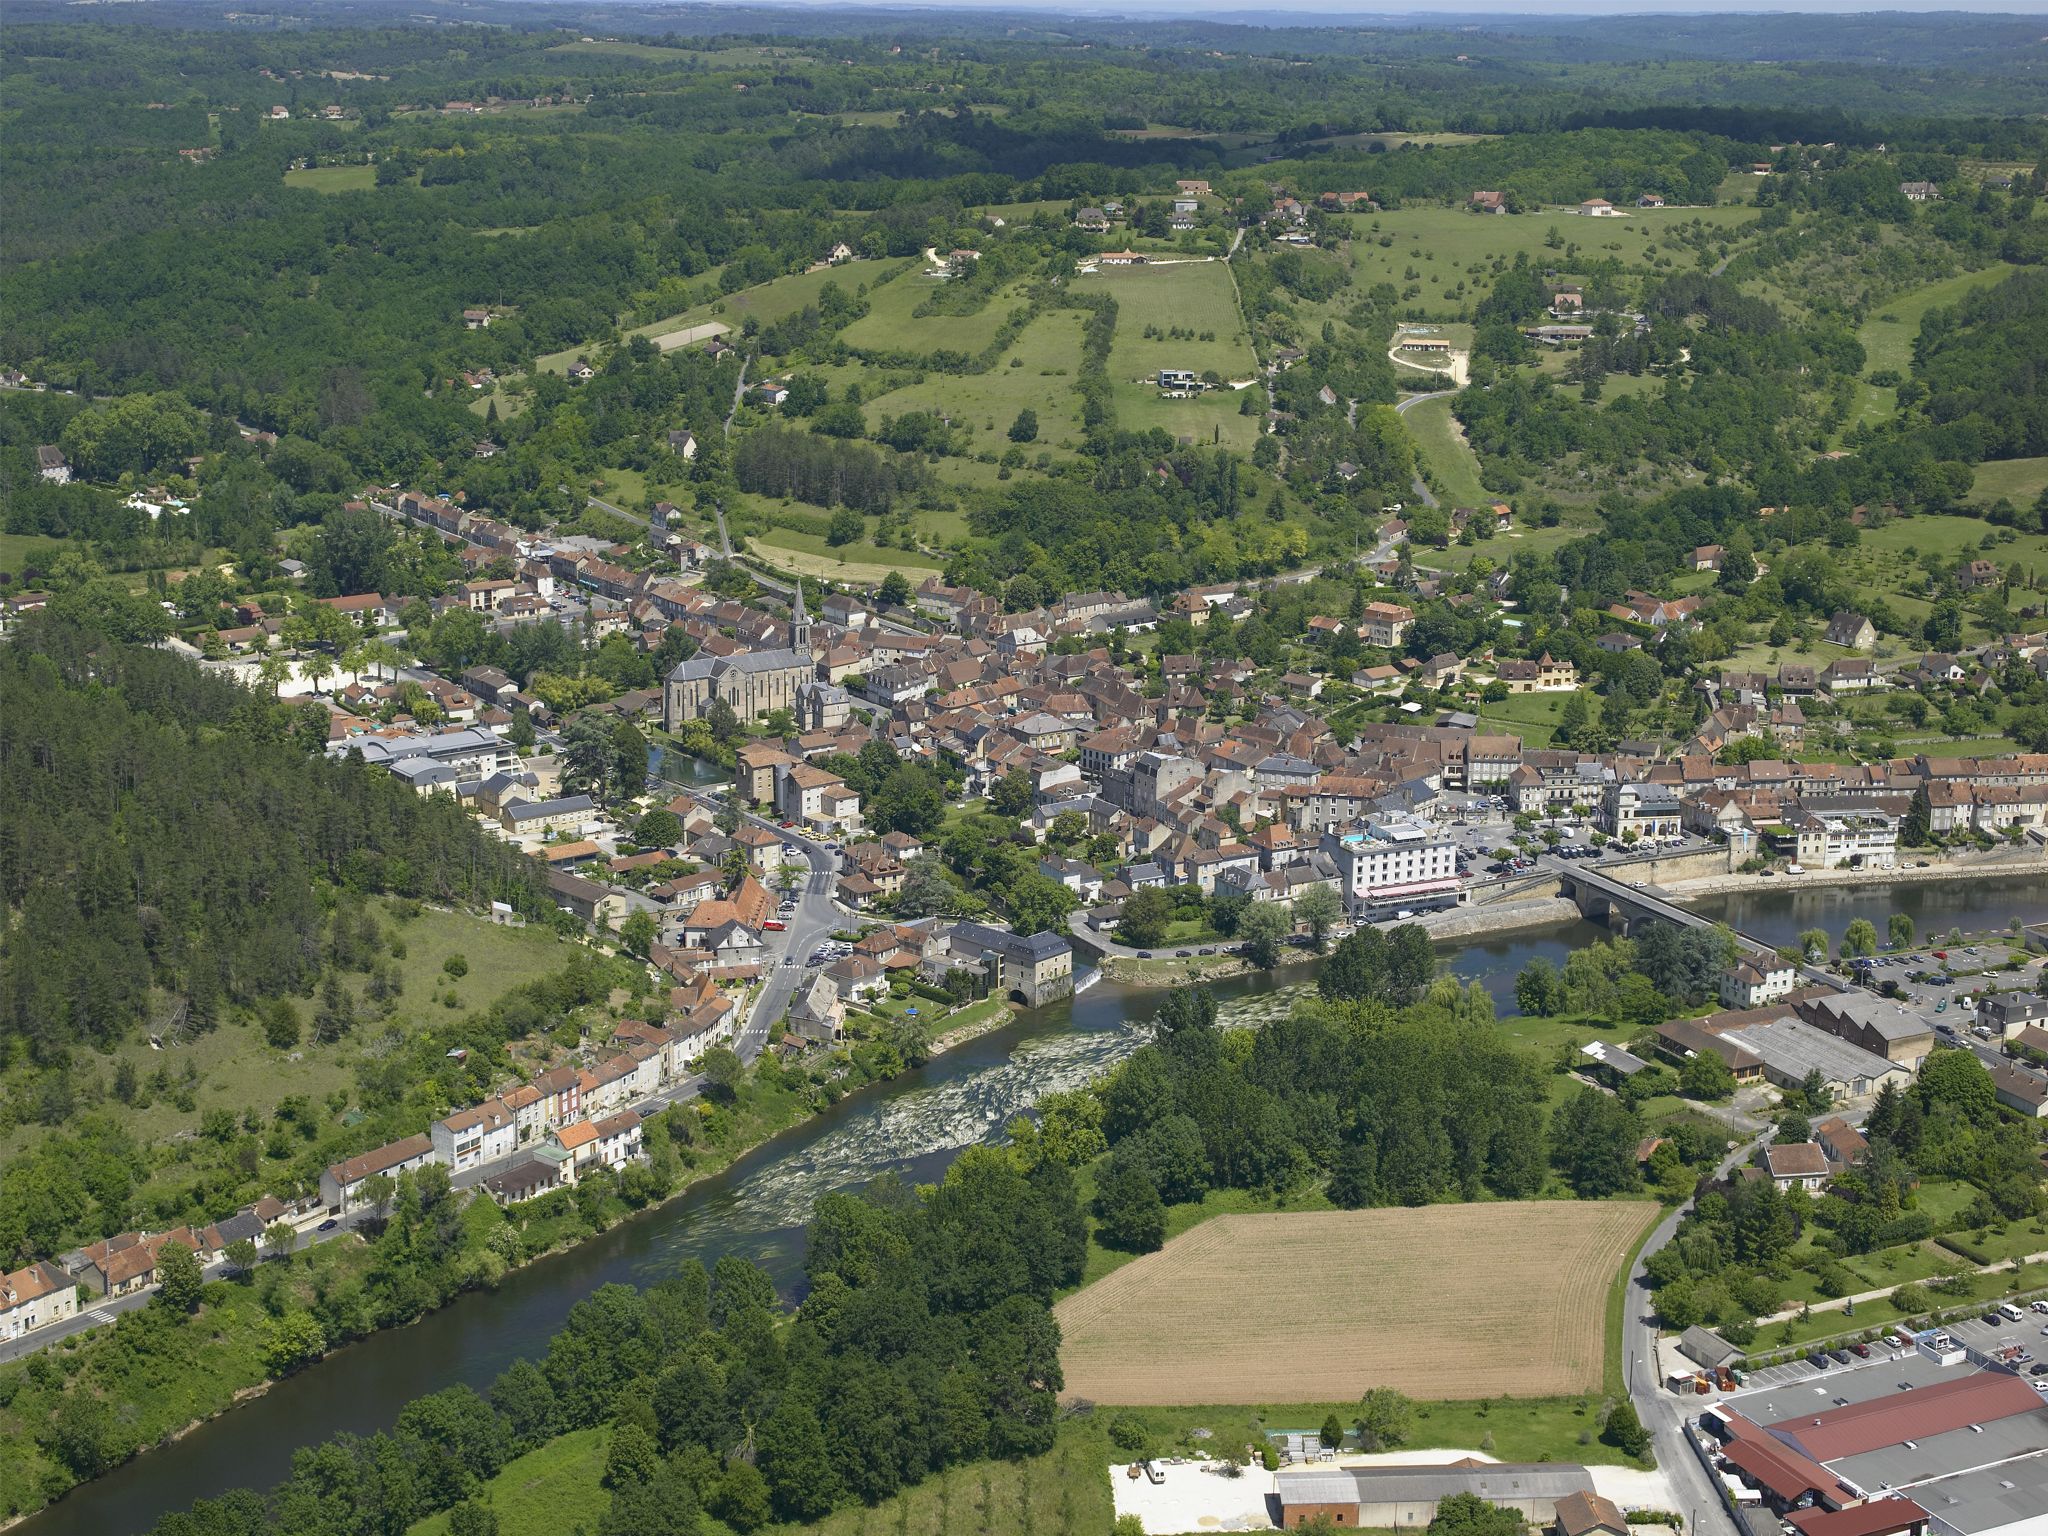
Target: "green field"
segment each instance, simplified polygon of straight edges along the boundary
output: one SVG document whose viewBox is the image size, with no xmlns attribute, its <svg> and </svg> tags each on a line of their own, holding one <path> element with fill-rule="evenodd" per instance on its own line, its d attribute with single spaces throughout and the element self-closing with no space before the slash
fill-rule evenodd
<svg viewBox="0 0 2048 1536">
<path fill-rule="evenodd" d="M 1028 459 L 1043 450 L 1071 449 L 1081 436 L 1077 397 L 1072 386 L 1078 374 L 1080 339 L 1085 317 L 1076 310 L 1051 310 L 1041 314 L 1026 327 L 1002 363 L 984 373 L 964 375 L 931 373 L 918 383 L 866 400 L 863 411 L 872 430 L 884 416 L 919 410 L 941 412 L 974 432 L 975 450 L 1000 453 L 1011 446 L 1006 433 L 1022 408 L 1034 409 L 1040 422 L 1037 441 L 1022 446 Z M 958 481 L 956 460 L 943 460 L 931 467 L 937 475 Z"/>
<path fill-rule="evenodd" d="M 2000 282 L 2015 270 L 2001 263 L 1974 272 L 1966 273 L 1910 291 L 1887 302 L 1858 331 L 1857 338 L 1866 351 L 1866 374 L 1888 369 L 1904 375 L 1910 371 L 1914 347 L 1924 317 L 1930 309 L 1954 303 L 1973 290 Z M 1867 376 L 1858 381 L 1857 396 L 1844 428 L 1887 419 L 1896 412 L 1896 390 L 1870 383 Z"/>
<path fill-rule="evenodd" d="M 365 164 L 319 167 L 285 172 L 284 179 L 287 186 L 327 193 L 340 193 L 375 189 L 375 166 Z"/>
<path fill-rule="evenodd" d="M 749 317 L 767 325 L 814 302 L 826 283 L 835 281 L 848 291 L 873 278 L 883 263 L 855 261 L 836 267 L 788 275 L 632 328 L 622 334 L 655 337 L 717 320 L 736 333 Z M 563 373 L 580 356 L 588 356 L 596 344 L 587 343 L 538 358 L 538 370 Z"/>
<path fill-rule="evenodd" d="M 499 1536 L 559 1536 L 565 1532 L 592 1528 L 611 1500 L 601 1483 L 610 1431 L 608 1426 L 574 1431 L 506 1464 L 499 1473 L 484 1484 L 477 1501 L 488 1504 L 496 1515 Z M 445 1512 L 412 1524 L 407 1536 L 446 1536 L 450 1516 Z"/>
<path fill-rule="evenodd" d="M 1433 479 L 1438 497 L 1446 506 L 1484 506 L 1494 499 L 1480 482 L 1478 461 L 1451 414 L 1449 398 L 1426 400 L 1401 414 Z"/>
<path fill-rule="evenodd" d="M 30 565 L 42 567 L 70 546 L 67 540 L 35 535 L 0 534 L 0 569 L 14 574 L 18 582 L 23 568 Z"/>
<path fill-rule="evenodd" d="M 1261 417 L 1240 415 L 1240 393 L 1225 388 L 1188 400 L 1161 399 L 1156 380 L 1161 368 L 1185 368 L 1200 373 L 1213 370 L 1225 380 L 1253 378 L 1257 368 L 1227 265 L 1219 261 L 1111 270 L 1074 280 L 1076 292 L 1111 294 L 1119 306 L 1116 332 L 1108 367 L 1121 429 L 1159 428 L 1202 444 L 1216 442 L 1248 453 L 1260 432 Z M 1162 333 L 1177 327 L 1214 337 L 1190 340 L 1144 335 L 1147 325 Z"/>
<path fill-rule="evenodd" d="M 1981 463 L 1974 467 L 1974 481 L 1971 494 L 1972 500 L 1980 504 L 1987 504 L 2003 498 L 2022 508 L 2029 506 L 2048 490 L 2048 456 Z"/>
<path fill-rule="evenodd" d="M 1921 558 L 1938 554 L 1945 569 L 1980 553 L 2002 565 L 2018 564 L 2037 568 L 2048 564 L 2048 534 L 2015 534 L 2008 543 L 2007 533 L 1973 517 L 1929 514 L 1891 519 L 1879 528 L 1865 529 L 1856 549 L 1840 552 L 1845 573 L 1856 585 L 1880 594 L 1902 620 L 1918 623 L 1932 610 L 1924 591 L 1926 576 Z M 1965 607 L 1965 637 L 1981 637 L 1986 632 L 1974 612 Z M 1897 647 L 1897 640 L 1880 640 L 1880 654 Z"/>
<path fill-rule="evenodd" d="M 1463 208 L 1424 206 L 1339 217 L 1354 233 L 1349 247 L 1353 278 L 1350 303 L 1376 283 L 1389 283 L 1405 296 L 1412 286 L 1421 291 L 1404 299 L 1404 314 L 1453 318 L 1468 309 L 1492 287 L 1492 262 L 1510 263 L 1520 254 L 1539 269 L 1570 273 L 1592 259 L 1615 259 L 1631 272 L 1651 270 L 1653 245 L 1678 270 L 1692 269 L 1697 259 L 1689 247 L 1661 241 L 1659 237 L 1699 223 L 1732 234 L 1759 217 L 1752 207 L 1676 208 L 1630 211 L 1628 217 L 1593 221 L 1563 210 L 1496 217 L 1465 212 Z M 1379 245 L 1381 236 L 1392 236 L 1391 246 Z"/>
<path fill-rule="evenodd" d="M 1013 284 L 993 296 L 974 314 L 916 316 L 915 309 L 939 293 L 946 282 L 928 275 L 920 262 L 881 283 L 871 285 L 867 295 L 869 313 L 849 325 L 842 334 L 850 347 L 897 350 L 923 354 L 944 348 L 975 355 L 989 344 L 1011 311 L 1025 301 L 1021 288 Z"/>
<path fill-rule="evenodd" d="M 944 564 L 941 560 L 924 552 L 879 548 L 866 540 L 833 547 L 821 536 L 784 528 L 775 528 L 751 540 L 763 558 L 781 569 L 843 582 L 870 584 L 881 581 L 891 570 L 900 570 L 915 583 Z"/>
</svg>

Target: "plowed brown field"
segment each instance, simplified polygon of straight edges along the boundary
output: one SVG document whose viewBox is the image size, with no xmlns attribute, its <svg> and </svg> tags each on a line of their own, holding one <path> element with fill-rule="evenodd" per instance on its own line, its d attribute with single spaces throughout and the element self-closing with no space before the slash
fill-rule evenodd
<svg viewBox="0 0 2048 1536">
<path fill-rule="evenodd" d="M 1067 1394 L 1107 1404 L 1179 1405 L 1342 1401 L 1382 1384 L 1423 1399 L 1558 1395 L 1599 1390 L 1602 1384 L 1606 1297 L 1617 1268 L 1658 1209 L 1653 1203 L 1545 1201 L 1342 1212 L 1225 1215 L 1206 1222 L 1057 1304 Z"/>
</svg>

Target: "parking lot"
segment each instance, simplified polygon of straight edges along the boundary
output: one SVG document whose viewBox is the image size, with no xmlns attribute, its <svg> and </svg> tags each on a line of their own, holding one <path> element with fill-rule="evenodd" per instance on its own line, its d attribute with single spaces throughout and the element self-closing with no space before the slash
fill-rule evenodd
<svg viewBox="0 0 2048 1536">
<path fill-rule="evenodd" d="M 2022 1304 L 2020 1321 L 1991 1316 L 1988 1306 L 1942 1328 L 1963 1347 L 1988 1355 L 2014 1350 L 2008 1364 L 2048 1393 L 2048 1313 L 2046 1303 Z M 1850 1372 L 1880 1365 L 1894 1367 L 1888 1375 L 1897 1377 L 1901 1364 L 1917 1369 L 1926 1363 L 1911 1347 L 1902 1352 L 1880 1341 L 1862 1347 L 1868 1352 L 1858 1356 L 1853 1346 L 1845 1346 L 1829 1354 L 1825 1370 L 1804 1359 L 1747 1373 L 1740 1397 L 1790 1388 L 1817 1387 L 1825 1380 L 1841 1380 Z M 1843 1320 L 1853 1327 L 1853 1317 Z M 1837 1356 L 1847 1355 L 1846 1364 Z"/>
</svg>

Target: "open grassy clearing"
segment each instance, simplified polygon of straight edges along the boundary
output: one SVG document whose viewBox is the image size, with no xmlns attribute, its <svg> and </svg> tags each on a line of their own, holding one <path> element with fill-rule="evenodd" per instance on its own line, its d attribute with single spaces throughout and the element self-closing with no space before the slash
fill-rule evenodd
<svg viewBox="0 0 2048 1536">
<path fill-rule="evenodd" d="M 1427 465 L 1440 500 L 1451 506 L 1483 506 L 1494 500 L 1481 483 L 1478 459 L 1451 413 L 1451 401 L 1449 397 L 1421 402 L 1402 413 L 1402 419 L 1416 442 L 1421 459 Z"/>
<path fill-rule="evenodd" d="M 1477 1398 L 1514 1390 L 1548 1395 L 1599 1390 L 1604 1382 L 1607 1299 L 1617 1267 L 1659 1208 L 1648 1202 L 1538 1201 L 1346 1212 L 1224 1216 L 1202 1225 L 1058 1304 L 1067 1392 L 1099 1402 L 1193 1404 L 1230 1398 L 1355 1400 L 1365 1384 L 1390 1384 L 1417 1398 Z M 1247 1318 L 1288 1319 L 1290 1328 L 1247 1328 Z"/>
<path fill-rule="evenodd" d="M 1632 271 L 1649 271 L 1657 260 L 1668 259 L 1672 271 L 1693 270 L 1697 259 L 1691 249 L 1659 240 L 1696 220 L 1732 236 L 1759 217 L 1752 207 L 1633 209 L 1626 218 L 1591 220 L 1563 210 L 1491 217 L 1437 205 L 1339 216 L 1353 230 L 1349 250 L 1355 295 L 1385 281 L 1404 294 L 1413 285 L 1421 290 L 1404 301 L 1404 314 L 1451 317 L 1467 310 L 1492 287 L 1491 262 L 1523 255 L 1540 271 L 1573 272 L 1582 258 L 1614 257 Z M 1393 237 L 1390 246 L 1378 243 L 1383 236 Z M 1559 244 L 1548 244 L 1554 231 Z"/>
<path fill-rule="evenodd" d="M 849 346 L 925 354 L 943 348 L 975 355 L 992 341 L 1011 311 L 1025 301 L 1020 285 L 1011 285 L 994 294 L 980 310 L 970 315 L 915 315 L 916 308 L 942 291 L 946 281 L 928 275 L 920 263 L 868 289 L 869 312 L 846 328 L 842 334 Z"/>
<path fill-rule="evenodd" d="M 1106 292 L 1118 301 L 1118 321 L 1108 366 L 1120 427 L 1134 431 L 1154 427 L 1205 444 L 1215 441 L 1248 453 L 1259 435 L 1262 418 L 1240 414 L 1241 392 L 1223 388 L 1189 400 L 1162 399 L 1156 377 L 1163 367 L 1215 372 L 1225 380 L 1253 378 L 1256 364 L 1227 266 L 1220 261 L 1111 270 L 1075 280 L 1077 292 Z M 1196 332 L 1195 339 L 1173 339 L 1165 333 L 1175 328 Z M 1161 334 L 1146 336 L 1148 325 Z"/>
<path fill-rule="evenodd" d="M 749 317 L 767 325 L 814 302 L 826 283 L 836 281 L 849 292 L 873 276 L 885 263 L 854 261 L 835 267 L 793 274 L 713 300 L 629 329 L 622 334 L 655 337 L 717 321 L 736 333 Z M 537 370 L 562 373 L 581 356 L 589 356 L 596 344 L 586 343 L 539 357 Z"/>
<path fill-rule="evenodd" d="M 878 583 L 893 570 L 900 570 L 915 583 L 931 572 L 941 568 L 943 561 L 923 552 L 879 548 L 866 541 L 831 547 L 822 537 L 790 529 L 776 528 L 750 541 L 762 558 L 779 568 L 804 575 L 860 584 Z"/>
<path fill-rule="evenodd" d="M 574 1431 L 508 1463 L 485 1483 L 477 1499 L 494 1511 L 500 1536 L 558 1536 L 561 1532 L 592 1528 L 611 1500 L 601 1483 L 610 1433 L 610 1426 Z M 407 1536 L 446 1536 L 451 1516 L 446 1511 L 411 1525 Z"/>
<path fill-rule="evenodd" d="M 2048 456 L 1981 463 L 1976 466 L 1971 498 L 1975 503 L 1988 504 L 2002 498 L 2022 507 L 2030 505 L 2048 490 Z"/>
<path fill-rule="evenodd" d="M 1859 329 L 1856 337 L 1866 350 L 1866 377 L 1858 380 L 1857 395 L 1844 429 L 1888 419 L 1897 411 L 1896 389 L 1870 383 L 1867 374 L 1889 369 L 1904 376 L 1910 369 L 1914 347 L 1925 314 L 1932 308 L 1952 304 L 1976 288 L 1992 285 L 2012 274 L 2014 268 L 2002 262 L 1979 271 L 1961 274 L 1905 293 L 1888 302 Z"/>
<path fill-rule="evenodd" d="M 71 546 L 68 540 L 35 535 L 0 534 L 0 570 L 14 574 L 18 580 L 23 569 L 30 566 L 42 567 Z"/>
<path fill-rule="evenodd" d="M 542 927 L 508 928 L 453 912 L 428 910 L 409 923 L 391 923 L 388 912 L 378 914 L 407 951 L 395 964 L 402 986 L 391 1022 L 364 1026 L 338 1042 L 322 1045 L 307 1036 L 289 1053 L 269 1047 L 257 1027 L 231 1023 L 159 1051 L 150 1048 L 147 1031 L 137 1034 L 103 1057 L 87 1055 L 88 1070 L 111 1074 L 117 1061 L 128 1061 L 144 1083 L 161 1067 L 177 1082 L 190 1066 L 198 1074 L 192 1112 L 181 1111 L 168 1094 L 155 1096 L 147 1107 L 123 1106 L 124 1127 L 141 1143 L 192 1133 L 208 1108 L 257 1109 L 267 1118 L 281 1099 L 299 1093 L 318 1101 L 331 1091 L 354 1089 L 353 1063 L 370 1040 L 394 1027 L 407 1036 L 484 1007 L 508 990 L 555 970 L 566 962 L 574 946 Z M 0 1160 L 19 1150 L 42 1129 L 24 1124 L 0 1138 Z M 442 972 L 443 961 L 458 953 L 468 962 L 467 974 L 456 980 Z M 296 1002 L 302 1024 L 310 1025 L 314 1004 L 305 998 Z M 365 977 L 348 976 L 347 985 L 360 1001 Z M 452 1009 L 441 1000 L 452 992 L 457 1001 Z"/>
<path fill-rule="evenodd" d="M 1080 340 L 1085 318 L 1078 310 L 1052 310 L 1040 315 L 1022 332 L 1004 362 L 984 373 L 965 375 L 929 373 L 919 382 L 867 400 L 863 411 L 872 430 L 882 418 L 915 410 L 943 412 L 975 433 L 975 450 L 1005 452 L 1011 445 L 1006 433 L 1022 409 L 1032 408 L 1039 420 L 1037 441 L 1021 445 L 1028 459 L 1043 451 L 1068 452 L 1079 440 L 1082 432 L 1074 383 L 1079 370 Z M 954 460 L 934 466 L 936 472 L 951 479 Z"/>
<path fill-rule="evenodd" d="M 1628 1458 L 1598 1439 L 1600 1396 L 1417 1402 L 1404 1450 L 1476 1450 L 1490 1433 L 1494 1455 L 1504 1461 L 1530 1463 L 1546 1461 L 1604 1465 L 1629 1465 Z M 1169 1454 L 1196 1430 L 1209 1430 L 1209 1437 L 1195 1436 L 1186 1443 L 1232 1446 L 1280 1431 L 1316 1432 L 1330 1412 L 1346 1423 L 1357 1414 L 1357 1393 L 1329 1402 L 1284 1402 L 1183 1407 L 1147 1406 L 1120 1408 L 1117 1414 L 1134 1416 L 1148 1431 L 1150 1451 Z"/>
<path fill-rule="evenodd" d="M 327 193 L 340 193 L 375 189 L 375 166 L 361 165 L 329 166 L 285 171 L 284 179 L 287 186 Z"/>
</svg>

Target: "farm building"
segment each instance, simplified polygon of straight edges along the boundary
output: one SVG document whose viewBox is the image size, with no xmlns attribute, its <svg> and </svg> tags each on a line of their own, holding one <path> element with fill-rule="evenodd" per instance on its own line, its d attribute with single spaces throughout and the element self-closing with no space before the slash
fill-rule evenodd
<svg viewBox="0 0 2048 1536">
<path fill-rule="evenodd" d="M 1468 1493 L 1517 1512 L 1533 1524 L 1548 1525 L 1556 1519 L 1559 1504 L 1573 1496 L 1593 1494 L 1592 1478 L 1583 1466 L 1567 1464 L 1470 1464 L 1364 1467 L 1335 1470 L 1282 1471 L 1275 1479 L 1283 1529 L 1297 1529 L 1321 1517 L 1342 1529 L 1393 1529 L 1425 1526 L 1433 1519 L 1439 1502 L 1458 1493 Z"/>
</svg>

